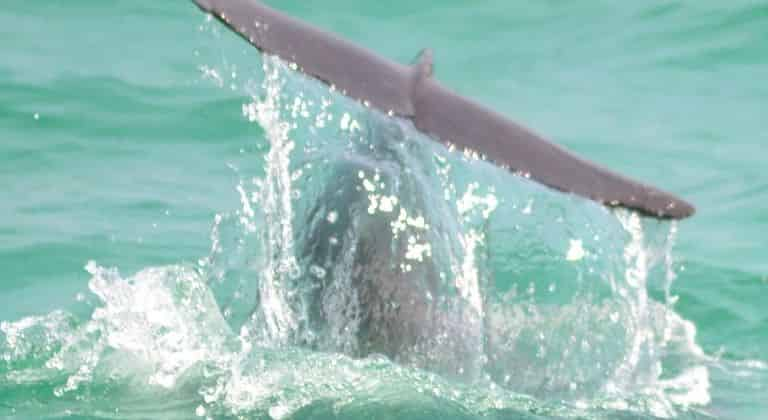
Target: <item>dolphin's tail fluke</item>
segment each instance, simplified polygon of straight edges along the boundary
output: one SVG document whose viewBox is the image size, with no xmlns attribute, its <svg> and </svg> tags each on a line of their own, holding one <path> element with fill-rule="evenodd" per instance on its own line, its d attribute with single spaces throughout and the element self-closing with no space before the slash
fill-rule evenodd
<svg viewBox="0 0 768 420">
<path fill-rule="evenodd" d="M 301 71 L 330 85 L 347 96 L 367 103 L 383 112 L 410 119 L 419 130 L 443 142 L 478 152 L 489 160 L 514 172 L 523 174 L 551 188 L 580 195 L 611 207 L 624 207 L 659 219 L 681 219 L 692 215 L 695 210 L 691 204 L 671 194 L 629 179 L 580 158 L 484 106 L 453 93 L 431 78 L 432 66 L 430 53 L 424 53 L 414 67 L 405 66 L 383 58 L 340 38 L 277 11 L 255 0 L 193 0 L 201 9 L 212 14 L 260 50 L 296 64 Z"/>
</svg>

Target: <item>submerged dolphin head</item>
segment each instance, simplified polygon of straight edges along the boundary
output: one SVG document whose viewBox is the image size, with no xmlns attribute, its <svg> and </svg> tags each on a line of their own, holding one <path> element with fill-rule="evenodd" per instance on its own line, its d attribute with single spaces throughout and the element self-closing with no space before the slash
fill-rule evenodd
<svg viewBox="0 0 768 420">
<path fill-rule="evenodd" d="M 299 241 L 297 249 L 303 266 L 321 268 L 308 270 L 306 281 L 312 283 L 308 318 L 316 340 L 303 344 L 320 349 L 343 352 L 358 357 L 382 354 L 397 362 L 463 378 L 475 378 L 480 373 L 483 345 L 482 303 L 468 301 L 452 277 L 450 261 L 462 259 L 464 250 L 455 241 L 460 232 L 449 204 L 443 200 L 427 201 L 437 187 L 430 185 L 430 180 L 408 161 L 402 146 L 405 140 L 400 123 L 383 117 L 373 122 L 365 137 L 371 141 L 337 161 L 305 224 L 310 229 Z M 427 220 L 440 226 L 426 226 Z"/>
</svg>

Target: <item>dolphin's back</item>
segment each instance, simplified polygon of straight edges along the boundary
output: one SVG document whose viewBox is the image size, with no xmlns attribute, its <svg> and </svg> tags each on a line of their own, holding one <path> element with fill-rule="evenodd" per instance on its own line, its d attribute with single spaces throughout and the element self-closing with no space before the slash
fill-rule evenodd
<svg viewBox="0 0 768 420">
<path fill-rule="evenodd" d="M 667 192 L 624 177 L 578 157 L 484 106 L 453 93 L 431 78 L 431 57 L 426 55 L 415 67 L 405 66 L 378 56 L 340 38 L 281 13 L 254 0 L 194 0 L 198 6 L 212 14 L 260 50 L 296 64 L 299 70 L 334 87 L 341 93 L 370 105 L 383 112 L 410 119 L 419 130 L 444 143 L 476 151 L 495 163 L 558 190 L 579 195 L 612 207 L 624 207 L 652 217 L 664 219 L 681 219 L 692 215 L 695 210 L 691 204 Z"/>
</svg>

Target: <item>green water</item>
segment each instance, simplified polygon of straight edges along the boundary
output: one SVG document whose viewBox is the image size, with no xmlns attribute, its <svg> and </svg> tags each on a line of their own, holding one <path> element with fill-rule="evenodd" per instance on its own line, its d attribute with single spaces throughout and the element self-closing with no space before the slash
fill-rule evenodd
<svg viewBox="0 0 768 420">
<path fill-rule="evenodd" d="M 497 286 L 484 289 L 487 317 L 496 319 L 504 362 L 485 369 L 486 378 L 464 382 L 374 357 L 358 360 L 334 351 L 311 351 L 291 341 L 291 311 L 257 298 L 271 278 L 286 297 L 301 289 L 300 279 L 312 270 L 299 259 L 295 276 L 282 263 L 295 261 L 293 247 L 310 233 L 304 216 L 331 176 L 324 167 L 339 161 L 348 138 L 338 130 L 316 125 L 317 108 L 309 119 L 278 117 L 299 124 L 288 136 L 295 148 L 290 153 L 267 119 L 244 116 L 268 99 L 260 55 L 184 1 L 5 1 L 0 16 L 0 408 L 2 418 L 487 418 L 693 418 L 762 419 L 768 412 L 768 316 L 762 306 L 768 293 L 768 174 L 765 170 L 768 110 L 768 5 L 760 1 L 627 2 L 394 1 L 365 4 L 350 0 L 269 2 L 280 9 L 338 33 L 395 60 L 408 63 L 423 46 L 435 50 L 436 77 L 450 87 L 520 121 L 590 159 L 683 196 L 697 206 L 697 215 L 676 225 L 612 214 L 585 201 L 555 193 L 441 149 L 405 127 L 406 160 L 428 172 L 426 194 L 441 209 L 454 209 L 468 193 L 481 199 L 467 214 L 424 210 L 428 224 L 452 226 L 462 246 L 457 278 L 469 267 Z M 320 103 L 324 88 L 281 69 L 283 102 L 291 104 L 300 92 Z M 358 120 L 365 134 L 371 118 L 353 104 L 332 96 L 333 128 L 346 112 Z M 568 261 L 572 240 L 582 241 L 587 258 Z M 450 162 L 451 174 L 433 175 L 443 160 Z M 274 329 L 264 328 L 264 319 L 278 320 Z M 472 232 L 486 236 L 472 243 Z"/>
</svg>

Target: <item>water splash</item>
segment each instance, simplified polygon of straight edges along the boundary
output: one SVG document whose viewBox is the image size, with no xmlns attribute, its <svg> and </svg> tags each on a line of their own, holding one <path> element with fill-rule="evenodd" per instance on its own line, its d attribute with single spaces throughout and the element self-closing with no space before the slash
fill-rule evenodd
<svg viewBox="0 0 768 420">
<path fill-rule="evenodd" d="M 289 123 L 281 120 L 281 92 L 283 81 L 280 72 L 281 63 L 275 59 L 265 59 L 263 63 L 265 76 L 262 86 L 265 93 L 264 97 L 253 96 L 254 102 L 244 106 L 243 111 L 250 121 L 256 122 L 264 129 L 270 148 L 265 160 L 266 175 L 256 198 L 251 200 L 259 203 L 265 216 L 264 250 L 265 254 L 264 265 L 259 283 L 259 319 L 254 324 L 262 327 L 262 331 L 252 338 L 258 339 L 263 343 L 286 343 L 297 327 L 297 320 L 289 301 L 289 281 L 297 279 L 300 275 L 300 269 L 297 263 L 293 248 L 294 234 L 293 230 L 292 187 L 292 179 L 290 171 L 290 156 L 295 145 L 289 136 L 291 128 Z M 253 213 L 246 197 L 243 201 L 243 208 L 247 218 L 253 218 Z"/>
<path fill-rule="evenodd" d="M 451 407 L 455 412 L 483 416 L 529 413 L 570 418 L 605 418 L 622 411 L 667 418 L 710 402 L 710 363 L 695 341 L 696 327 L 673 312 L 672 284 L 674 277 L 671 249 L 678 226 L 653 230 L 632 213 L 610 214 L 600 207 L 550 192 L 522 179 L 501 183 L 498 170 L 469 153 L 451 153 L 427 140 L 407 123 L 377 115 L 299 77 L 277 60 L 264 59 L 262 83 L 246 88 L 251 101 L 243 106 L 244 116 L 262 131 L 266 152 L 256 170 L 239 169 L 239 209 L 216 216 L 211 235 L 211 252 L 196 266 L 151 267 L 125 279 L 115 270 L 88 263 L 90 290 L 98 300 L 84 321 L 62 311 L 0 324 L 3 386 L 32 387 L 41 383 L 53 384 L 57 401 L 97 398 L 99 388 L 112 387 L 142 403 L 120 407 L 124 414 L 158 398 L 182 401 L 180 413 L 202 417 L 261 416 L 284 418 L 311 410 L 369 414 L 377 407 Z M 438 314 L 434 336 L 422 337 L 395 363 L 377 354 L 359 357 L 365 307 L 355 275 L 366 267 L 356 262 L 361 244 L 385 237 L 384 266 L 425 293 L 414 297 Z M 302 250 L 311 232 L 321 232 L 316 243 L 341 250 L 335 264 L 305 260 Z M 358 212 L 353 200 L 318 200 L 336 173 L 328 168 L 350 168 L 349 178 L 337 178 L 361 204 Z M 227 66 L 204 68 L 226 86 L 244 78 Z M 654 301 L 648 291 L 662 260 L 665 302 Z M 445 365 L 461 365 L 471 356 L 468 368 L 478 372 L 447 379 Z M 323 329 L 312 306 L 317 284 L 322 285 Z M 237 310 L 248 312 L 241 323 L 234 320 Z M 508 261 L 498 261 L 503 252 L 515 253 Z M 428 279 L 438 286 L 419 289 Z M 2 404 L 24 406 L 17 399 Z M 262 158 L 257 152 L 244 159 Z"/>
</svg>

